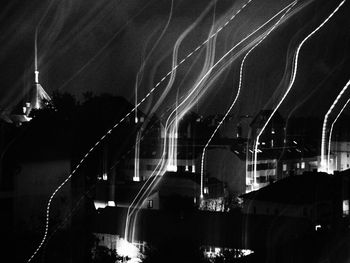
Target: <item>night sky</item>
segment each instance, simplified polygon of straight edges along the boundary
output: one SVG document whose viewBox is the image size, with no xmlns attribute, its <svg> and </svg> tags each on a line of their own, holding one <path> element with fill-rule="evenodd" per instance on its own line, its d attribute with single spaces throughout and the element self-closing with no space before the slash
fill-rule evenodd
<svg viewBox="0 0 350 263">
<path fill-rule="evenodd" d="M 34 82 L 34 31 L 38 28 L 39 81 L 49 95 L 56 91 L 72 93 L 81 100 L 83 92 L 106 93 L 123 96 L 133 104 L 135 100 L 135 86 L 138 82 L 137 101 L 141 100 L 171 69 L 174 45 L 180 35 L 198 19 L 197 23 L 181 42 L 177 56 L 178 63 L 206 40 L 211 30 L 215 33 L 226 21 L 230 21 L 216 36 L 211 52 L 214 63 L 242 39 L 292 1 L 280 0 L 252 1 L 231 21 L 231 16 L 240 9 L 247 0 L 232 1 L 224 0 L 212 1 L 202 0 L 186 1 L 175 0 L 131 1 L 81 0 L 11 1 L 1 4 L 0 22 L 1 34 L 0 38 L 1 48 L 0 58 L 1 72 L 0 106 L 2 111 L 9 110 L 19 102 Z M 298 44 L 328 16 L 341 1 L 318 1 L 300 1 L 281 24 L 249 55 L 244 67 L 241 93 L 231 114 L 238 116 L 245 114 L 254 115 L 263 108 L 274 108 L 284 93 L 290 77 L 293 54 Z M 300 51 L 298 69 L 294 85 L 280 109 L 284 116 L 323 116 L 350 77 L 350 24 L 349 9 L 350 5 L 347 1 L 332 18 L 312 38 L 307 41 Z M 237 92 L 240 64 L 254 37 L 265 31 L 260 31 L 231 53 L 222 65 L 214 69 L 201 95 L 189 110 L 205 115 L 219 113 L 224 114 L 232 102 Z M 179 102 L 190 92 L 203 69 L 207 48 L 203 46 L 177 68 L 175 80 L 169 91 L 161 98 L 169 79 L 164 80 L 140 107 L 146 114 L 158 103 L 157 113 Z M 269 26 L 275 24 L 276 18 Z"/>
</svg>

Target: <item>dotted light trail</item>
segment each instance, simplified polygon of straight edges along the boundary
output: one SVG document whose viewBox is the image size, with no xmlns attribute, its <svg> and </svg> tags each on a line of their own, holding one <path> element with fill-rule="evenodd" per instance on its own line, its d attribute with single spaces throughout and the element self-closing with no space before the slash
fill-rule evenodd
<svg viewBox="0 0 350 263">
<path fill-rule="evenodd" d="M 201 169 L 200 190 L 200 198 L 203 198 L 204 176 L 204 161 L 206 150 L 208 146 L 218 130 L 221 126 L 236 103 L 240 94 L 242 83 L 243 72 L 244 64 L 247 58 L 252 51 L 263 42 L 266 37 L 277 27 L 286 15 L 294 6 L 297 2 L 298 1 L 294 1 L 282 16 L 262 38 L 262 39 L 249 50 L 244 57 L 241 63 L 240 68 L 239 81 L 238 90 L 235 98 L 224 116 L 219 123 L 209 139 L 203 149 L 201 159 Z"/>
<path fill-rule="evenodd" d="M 260 137 L 263 132 L 273 116 L 285 99 L 293 86 L 296 76 L 298 65 L 299 52 L 306 41 L 311 38 L 314 34 L 326 24 L 329 20 L 339 9 L 346 1 L 347 0 L 343 0 L 333 11 L 322 23 L 307 36 L 305 37 L 299 45 L 295 53 L 294 57 L 294 61 L 292 71 L 292 77 L 289 84 L 287 89 L 282 98 L 277 105 L 264 125 L 259 133 L 257 137 L 255 146 L 254 151 L 254 182 L 253 189 L 256 184 L 256 180 L 257 158 L 257 149 Z M 321 150 L 325 151 L 324 150 L 323 147 Z M 324 157 L 324 151 L 323 153 L 323 159 Z M 324 143 L 323 140 L 322 143 Z"/>
<path fill-rule="evenodd" d="M 210 39 L 214 37 L 235 18 L 252 0 L 248 0 L 237 12 L 232 15 L 228 21 L 213 34 L 201 44 L 197 47 L 183 59 L 162 78 L 134 108 L 130 111 L 109 130 L 108 130 L 106 134 L 101 137 L 90 149 L 83 157 L 78 164 L 65 180 L 61 183 L 51 195 L 49 199 L 46 207 L 46 211 L 45 228 L 43 237 L 41 241 L 36 249 L 26 262 L 30 263 L 40 250 L 43 245 L 44 244 L 48 234 L 51 202 L 59 190 L 67 183 L 80 167 L 82 164 L 91 153 L 93 151 L 97 148 L 106 137 L 112 133 L 115 128 L 116 128 L 135 111 L 135 108 L 139 107 L 154 91 L 167 77 L 183 63 L 196 52 L 204 46 Z"/>
<path fill-rule="evenodd" d="M 350 79 L 343 88 L 333 103 L 331 107 L 326 114 L 324 120 L 322 130 L 322 140 L 321 151 L 322 151 L 323 148 L 323 154 L 325 154 L 326 129 L 328 118 L 334 108 L 339 100 L 350 84 Z M 330 156 L 331 139 L 332 135 L 333 127 L 336 122 L 346 107 L 350 100 L 349 98 L 347 101 L 340 111 L 331 125 L 330 132 L 329 131 L 328 145 L 327 164 L 326 170 L 329 174 Z M 325 167 L 323 166 L 322 168 L 322 165 L 326 162 L 322 163 L 323 159 L 322 158 L 322 152 L 321 152 L 321 169 Z"/>
<path fill-rule="evenodd" d="M 150 189 L 155 187 L 154 183 L 159 175 L 163 172 L 165 163 L 164 158 L 165 155 L 166 143 L 164 143 L 162 157 L 157 166 L 150 177 L 146 181 L 138 193 L 129 207 L 126 220 L 125 237 L 126 239 L 129 234 L 130 218 L 132 213 L 137 209 L 139 209 L 138 205 L 134 204 L 142 204 L 143 200 L 147 193 Z M 293 2 L 281 10 L 252 32 L 249 34 L 238 43 L 234 46 L 226 53 L 205 73 L 192 90 L 187 96 L 170 114 L 165 126 L 165 138 L 166 138 L 168 123 L 170 116 L 174 114 L 177 110 L 180 107 L 188 100 L 197 89 L 202 82 L 211 74 L 212 70 L 216 67 L 234 50 L 241 44 L 263 28 L 287 9 L 291 7 L 294 2 Z M 141 194 L 143 190 L 146 186 L 155 172 L 159 167 L 161 167 L 152 181 L 147 187 L 145 191 Z M 134 227 L 131 231 L 134 232 Z M 170 124 L 174 121 L 173 119 Z M 132 209 L 132 212 L 129 210 Z"/>
</svg>

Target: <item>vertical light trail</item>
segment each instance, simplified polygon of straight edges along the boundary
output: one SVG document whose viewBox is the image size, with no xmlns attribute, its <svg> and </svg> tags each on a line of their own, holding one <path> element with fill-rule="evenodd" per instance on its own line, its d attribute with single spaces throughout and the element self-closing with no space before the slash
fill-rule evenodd
<svg viewBox="0 0 350 263">
<path fill-rule="evenodd" d="M 206 150 L 211 141 L 222 124 L 236 103 L 240 94 L 241 89 L 242 85 L 243 71 L 244 64 L 247 58 L 252 51 L 263 42 L 266 37 L 275 29 L 285 16 L 294 6 L 297 2 L 298 1 L 294 1 L 291 5 L 281 17 L 272 27 L 261 39 L 261 40 L 254 45 L 246 54 L 243 59 L 240 66 L 239 83 L 237 92 L 236 96 L 233 101 L 229 108 L 226 112 L 224 116 L 219 123 L 207 142 L 203 149 L 201 159 L 201 170 L 200 189 L 200 198 L 203 198 L 204 178 L 204 161 Z"/>
<path fill-rule="evenodd" d="M 43 236 L 38 246 L 26 262 L 30 263 L 40 250 L 43 245 L 44 244 L 48 234 L 51 202 L 57 193 L 71 178 L 77 171 L 87 158 L 101 143 L 108 136 L 123 122 L 135 111 L 135 108 L 139 107 L 154 91 L 166 78 L 170 75 L 182 64 L 190 57 L 203 47 L 210 39 L 214 37 L 236 17 L 252 0 L 248 0 L 238 11 L 231 16 L 229 20 L 212 35 L 202 43 L 198 46 L 183 59 L 164 76 L 146 95 L 138 104 L 121 119 L 98 140 L 81 159 L 78 164 L 68 176 L 55 190 L 50 196 L 46 207 L 45 228 Z M 114 37 L 118 35 L 120 31 L 118 31 L 109 42 L 104 45 L 102 49 L 88 62 L 88 64 L 94 60 L 112 41 Z M 61 88 L 64 86 L 76 76 L 74 75 L 67 81 L 61 86 Z M 79 73 L 86 68 L 87 64 L 78 72 Z M 55 1 L 51 1 L 50 5 Z M 130 20 L 126 23 L 128 24 Z"/>
<path fill-rule="evenodd" d="M 292 76 L 289 84 L 287 89 L 282 98 L 277 105 L 264 125 L 258 135 L 256 139 L 256 144 L 254 150 L 254 183 L 253 188 L 256 184 L 256 178 L 257 158 L 257 147 L 259 143 L 259 139 L 261 135 L 264 131 L 266 127 L 275 113 L 283 102 L 292 88 L 295 81 L 297 71 L 299 54 L 300 51 L 305 42 L 309 39 L 320 29 L 326 24 L 329 20 L 339 9 L 346 1 L 347 0 L 343 0 L 332 12 L 322 23 L 307 36 L 306 36 L 298 46 L 294 56 L 294 61 L 292 71 Z M 324 148 L 323 150 L 323 159 L 324 157 Z M 323 140 L 322 143 L 324 143 Z"/>
<path fill-rule="evenodd" d="M 167 21 L 160 35 L 150 51 L 147 57 L 143 62 L 138 72 L 136 77 L 135 90 L 135 123 L 138 123 L 137 111 L 138 105 L 137 101 L 138 97 L 137 98 L 138 93 L 138 89 L 140 84 L 139 82 L 141 81 L 142 77 L 140 79 L 140 75 L 143 75 L 144 67 L 145 67 L 148 60 L 151 55 L 156 47 L 157 47 L 160 41 L 164 35 L 170 23 L 172 17 L 173 11 L 173 0 L 171 1 L 170 12 Z"/>
<path fill-rule="evenodd" d="M 145 66 L 148 61 L 154 50 L 157 46 L 167 30 L 171 20 L 173 12 L 173 0 L 171 2 L 171 4 L 169 16 L 165 25 L 160 35 L 156 41 L 153 45 L 146 58 L 142 63 L 142 64 L 138 72 L 136 77 L 135 88 L 135 125 L 139 122 L 137 109 L 138 109 L 137 97 L 138 91 L 143 74 Z M 133 181 L 140 181 L 139 167 L 139 163 L 140 157 L 139 159 L 140 151 L 140 139 L 143 131 L 143 127 L 145 127 L 147 123 L 143 123 L 139 131 L 137 132 L 137 136 L 135 144 L 135 151 L 134 168 L 134 172 Z"/>
<path fill-rule="evenodd" d="M 190 99 L 192 95 L 196 92 L 198 87 L 208 78 L 214 68 L 218 66 L 227 56 L 241 44 L 263 28 L 281 14 L 291 7 L 294 3 L 289 4 L 278 12 L 252 32 L 250 33 L 240 41 L 219 59 L 213 66 L 208 69 L 205 73 L 196 83 L 195 87 L 187 94 L 186 98 L 182 100 L 180 104 L 171 112 L 166 123 L 164 130 L 164 137 L 167 138 L 167 131 L 169 126 L 171 126 L 175 119 L 169 122 L 170 117 L 176 112 L 178 108 L 183 106 L 184 103 Z M 125 238 L 127 238 L 129 234 L 130 219 L 131 215 L 134 211 L 139 209 L 139 205 L 134 204 L 142 204 L 147 192 L 154 187 L 154 183 L 159 175 L 160 175 L 161 171 L 158 171 L 151 182 L 150 184 L 149 181 L 154 174 L 156 172 L 154 171 L 149 179 L 145 183 L 134 199 L 130 206 L 129 206 L 127 215 L 125 233 Z M 166 141 L 163 146 L 163 152 L 162 157 L 156 168 L 157 170 L 160 166 L 163 172 L 165 164 L 164 156 L 165 158 Z M 133 209 L 131 213 L 130 209 Z M 146 183 L 148 185 L 146 188 Z M 142 195 L 142 190 L 144 192 Z"/>
<path fill-rule="evenodd" d="M 335 123 L 342 112 L 346 106 L 348 102 L 348 100 L 332 124 L 329 136 L 328 147 L 328 155 L 327 162 L 325 157 L 326 145 L 326 140 L 327 126 L 328 118 L 334 108 L 338 102 L 341 97 L 347 89 L 350 84 L 350 80 L 349 80 L 340 92 L 331 106 L 325 115 L 323 123 L 322 131 L 321 148 L 321 164 L 320 171 L 325 172 L 329 172 L 329 157 L 330 151 L 331 135 L 334 123 Z"/>
</svg>

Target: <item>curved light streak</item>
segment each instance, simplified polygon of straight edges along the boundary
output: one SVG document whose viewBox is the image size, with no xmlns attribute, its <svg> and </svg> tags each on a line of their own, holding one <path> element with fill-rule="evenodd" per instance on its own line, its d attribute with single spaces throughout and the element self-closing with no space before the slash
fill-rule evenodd
<svg viewBox="0 0 350 263">
<path fill-rule="evenodd" d="M 245 37 L 234 46 L 227 52 L 212 66 L 208 69 L 202 71 L 201 76 L 196 82 L 196 84 L 187 95 L 181 102 L 170 114 L 167 120 L 164 131 L 164 137 L 166 140 L 168 127 L 170 127 L 177 119 L 175 118 L 169 122 L 171 116 L 175 114 L 178 109 L 184 105 L 184 103 L 188 101 L 197 90 L 209 76 L 212 72 L 214 68 L 218 66 L 227 56 L 241 44 L 248 39 L 257 32 L 259 31 L 277 17 L 291 7 L 294 3 L 289 4 L 270 18 L 256 29 Z M 166 146 L 166 141 L 163 146 L 163 152 L 161 160 L 157 164 L 156 168 L 138 193 L 129 207 L 128 210 L 126 221 L 125 236 L 126 240 L 129 240 L 128 237 L 130 230 L 130 218 L 134 211 L 139 209 L 139 204 L 142 204 L 147 193 L 156 186 L 159 182 L 158 178 L 161 172 L 164 172 L 164 168 L 166 164 L 165 158 Z M 149 183 L 150 179 L 154 176 L 153 180 Z M 136 219 L 134 217 L 133 221 L 134 223 Z M 133 228 L 131 233 L 135 232 Z M 156 175 L 153 174 L 158 170 Z M 180 120 L 183 116 L 179 116 Z M 131 208 L 133 210 L 130 212 Z M 142 193 L 140 192 L 145 191 Z M 161 167 L 161 169 L 158 168 Z"/>
<path fill-rule="evenodd" d="M 285 99 L 293 86 L 296 76 L 298 64 L 299 53 L 301 49 L 301 48 L 307 40 L 311 38 L 314 34 L 326 24 L 329 20 L 339 9 L 346 1 L 347 0 L 343 0 L 332 12 L 322 23 L 307 36 L 306 36 L 298 46 L 298 47 L 295 53 L 293 66 L 292 71 L 292 76 L 289 84 L 287 89 L 282 98 L 277 105 L 264 125 L 258 135 L 256 139 L 256 144 L 254 148 L 254 182 L 253 189 L 256 184 L 256 178 L 257 158 L 257 148 L 259 141 L 259 139 L 261 135 L 270 121 L 273 116 Z M 323 155 L 323 159 L 324 157 L 324 150 L 322 147 Z M 321 142 L 324 143 L 324 141 Z"/>
<path fill-rule="evenodd" d="M 294 6 L 297 2 L 298 1 L 294 1 L 292 4 L 281 17 L 272 27 L 263 37 L 258 43 L 257 43 L 247 52 L 242 61 L 240 67 L 239 81 L 238 90 L 236 96 L 234 100 L 225 114 L 210 137 L 203 149 L 201 159 L 201 169 L 200 190 L 200 198 L 203 198 L 204 176 L 204 161 L 206 150 L 211 141 L 222 124 L 236 103 L 240 94 L 242 83 L 243 74 L 243 70 L 244 64 L 247 58 L 252 51 L 263 42 L 266 37 L 275 29 L 285 16 Z"/>
<path fill-rule="evenodd" d="M 331 107 L 327 113 L 324 120 L 322 131 L 322 142 L 325 142 L 326 138 L 326 130 L 327 120 L 333 109 L 339 100 L 350 84 L 350 79 L 346 84 L 333 103 Z M 332 133 L 334 125 L 346 107 L 350 100 L 349 98 L 340 111 L 331 125 L 330 131 L 329 133 L 328 144 L 327 163 L 327 173 L 331 172 L 330 171 L 330 155 L 331 141 Z M 321 147 L 325 147 L 324 143 Z M 324 150 L 325 152 L 325 148 L 323 148 Z M 322 159 L 322 154 L 321 157 Z"/>
</svg>

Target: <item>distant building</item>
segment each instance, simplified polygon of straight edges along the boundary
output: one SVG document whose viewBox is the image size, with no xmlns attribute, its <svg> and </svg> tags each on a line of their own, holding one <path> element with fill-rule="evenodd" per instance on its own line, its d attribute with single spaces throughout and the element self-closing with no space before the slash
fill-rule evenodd
<svg viewBox="0 0 350 263">
<path fill-rule="evenodd" d="M 260 215 L 271 215 L 306 218 L 312 222 L 316 226 L 329 227 L 333 226 L 343 218 L 349 219 L 349 207 L 348 209 L 350 182 L 350 170 L 332 175 L 324 173 L 312 172 L 305 172 L 301 175 L 290 176 L 270 184 L 265 187 L 255 191 L 250 192 L 241 196 L 243 199 L 243 205 L 242 212 L 245 214 Z"/>
<path fill-rule="evenodd" d="M 349 169 L 350 169 L 350 141 L 333 141 L 331 142 L 331 146 L 330 153 L 331 151 L 330 160 L 330 172 L 337 171 L 343 171 Z"/>
</svg>

